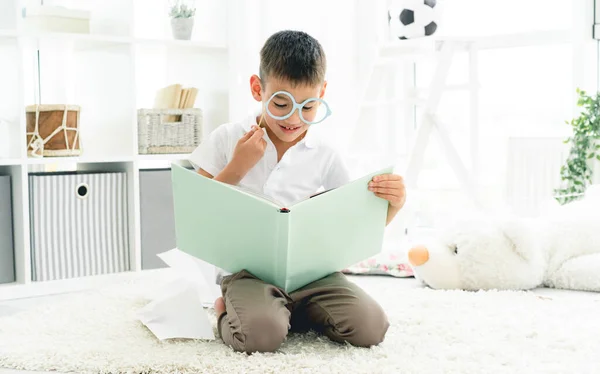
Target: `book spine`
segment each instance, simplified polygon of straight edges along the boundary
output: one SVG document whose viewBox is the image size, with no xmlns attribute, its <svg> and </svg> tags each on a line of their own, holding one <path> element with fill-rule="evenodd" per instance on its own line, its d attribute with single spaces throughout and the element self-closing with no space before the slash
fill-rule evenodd
<svg viewBox="0 0 600 374">
<path fill-rule="evenodd" d="M 275 273 L 276 275 L 276 284 L 280 285 L 282 288 L 286 288 L 287 284 L 288 268 L 289 237 L 291 216 L 290 211 L 284 208 L 279 210 L 279 214 L 277 234 L 278 235 L 277 242 L 277 257 Z"/>
</svg>

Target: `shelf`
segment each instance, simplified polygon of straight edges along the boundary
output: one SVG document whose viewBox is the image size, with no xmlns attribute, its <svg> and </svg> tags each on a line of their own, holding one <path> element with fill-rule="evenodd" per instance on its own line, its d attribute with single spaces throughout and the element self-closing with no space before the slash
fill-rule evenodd
<svg viewBox="0 0 600 374">
<path fill-rule="evenodd" d="M 142 162 L 146 161 L 159 162 L 188 161 L 187 160 L 191 154 L 159 154 L 155 155 L 138 155 L 134 157 L 119 157 L 98 159 L 94 158 L 76 157 L 48 157 L 38 158 L 28 157 L 27 159 L 23 160 L 19 158 L 0 158 L 0 166 L 23 165 L 21 164 L 34 165 L 67 164 L 73 164 L 71 163 L 82 164 L 105 163 L 125 163 L 132 162 L 136 160 Z"/>
<path fill-rule="evenodd" d="M 176 163 L 186 167 L 190 166 L 189 160 L 189 154 L 166 154 L 162 155 L 138 155 L 137 157 L 139 170 L 166 169 L 170 168 L 172 163 Z"/>
<path fill-rule="evenodd" d="M 190 154 L 153 154 L 151 155 L 138 155 L 137 154 L 136 159 L 140 161 L 179 161 L 186 160 L 189 158 Z"/>
<path fill-rule="evenodd" d="M 17 38 L 19 34 L 18 33 L 16 30 L 0 30 L 0 38 Z"/>
<path fill-rule="evenodd" d="M 0 166 L 11 166 L 18 165 L 22 164 L 21 159 L 15 158 L 0 158 Z"/>
<path fill-rule="evenodd" d="M 87 159 L 84 157 L 54 157 L 34 158 L 30 157 L 32 158 L 27 158 L 26 163 L 29 165 L 38 165 L 61 164 L 65 164 L 74 163 L 81 164 L 85 163 L 89 164 L 94 163 L 119 163 L 132 162 L 134 158 L 128 157 L 105 158 L 101 159 Z"/>
<path fill-rule="evenodd" d="M 0 12 L 4 27 L 0 31 L 0 116 L 6 120 L 0 126 L 0 174 L 10 176 L 12 189 L 15 266 L 16 283 L 0 284 L 0 300 L 77 291 L 143 275 L 142 248 L 142 208 L 140 202 L 140 186 L 145 170 L 168 169 L 174 164 L 189 166 L 189 154 L 164 154 L 138 155 L 137 108 L 153 106 L 157 90 L 175 83 L 199 88 L 196 103 L 203 111 L 203 132 L 229 121 L 230 90 L 238 84 L 228 80 L 232 67 L 229 54 L 230 3 L 219 0 L 205 0 L 191 40 L 174 40 L 164 5 L 144 0 L 92 0 L 88 1 L 58 0 L 49 1 L 53 5 L 82 8 L 91 12 L 90 34 L 46 32 L 26 28 L 18 9 L 29 1 L 9 0 L 14 6 L 10 12 Z M 127 204 L 123 211 L 127 228 L 130 272 L 44 282 L 32 282 L 31 236 L 31 173 L 58 174 L 62 172 L 102 173 L 125 172 Z M 73 104 L 81 107 L 79 124 L 82 154 L 75 157 L 31 157 L 25 154 L 27 118 L 25 107 L 36 103 L 49 104 Z"/>
<path fill-rule="evenodd" d="M 44 33 L 40 32 L 19 32 L 15 30 L 0 30 L 0 38 L 29 38 L 41 40 L 57 40 L 74 42 L 78 48 L 87 47 L 98 47 L 114 45 L 125 45 L 134 44 L 138 45 L 161 46 L 184 48 L 213 50 L 223 52 L 227 52 L 227 46 L 222 44 L 192 40 L 157 39 L 143 38 L 133 38 L 125 36 L 94 34 L 63 33 L 57 32 Z"/>
<path fill-rule="evenodd" d="M 132 40 L 134 43 L 140 45 L 149 45 L 177 47 L 185 48 L 198 49 L 205 49 L 226 52 L 228 47 L 225 45 L 214 43 L 199 41 L 189 40 L 180 40 L 158 39 L 151 39 L 137 38 Z"/>
<path fill-rule="evenodd" d="M 126 46 L 131 44 L 131 38 L 123 36 L 110 35 L 94 34 L 62 33 L 58 32 L 19 32 L 16 36 L 23 39 L 32 39 L 37 41 L 66 42 L 73 43 L 75 49 L 79 50 L 88 49 L 99 49 L 117 46 Z"/>
<path fill-rule="evenodd" d="M 125 281 L 139 277 L 141 273 L 131 271 L 116 273 L 60 280 L 40 282 L 31 282 L 23 283 L 17 282 L 4 284 L 0 284 L 0 300 L 11 300 L 23 298 L 36 297 L 64 293 L 77 292 L 92 289 L 101 286 L 106 286 L 112 283 Z"/>
</svg>

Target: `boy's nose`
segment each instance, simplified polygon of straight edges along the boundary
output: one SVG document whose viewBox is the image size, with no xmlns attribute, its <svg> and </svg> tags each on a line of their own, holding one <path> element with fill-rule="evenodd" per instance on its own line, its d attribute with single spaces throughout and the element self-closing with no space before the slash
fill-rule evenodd
<svg viewBox="0 0 600 374">
<path fill-rule="evenodd" d="M 286 119 L 285 122 L 290 125 L 297 125 L 301 124 L 302 121 L 301 120 L 298 109 L 296 109 L 289 118 Z"/>
</svg>

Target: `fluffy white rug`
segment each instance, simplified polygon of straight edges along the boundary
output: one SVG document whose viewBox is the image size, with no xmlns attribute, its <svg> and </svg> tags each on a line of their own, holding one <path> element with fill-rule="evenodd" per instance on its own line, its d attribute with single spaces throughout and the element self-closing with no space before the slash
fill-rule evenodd
<svg viewBox="0 0 600 374">
<path fill-rule="evenodd" d="M 278 353 L 247 355 L 234 353 L 220 342 L 186 341 L 159 342 L 135 317 L 135 311 L 146 303 L 144 291 L 156 286 L 156 280 L 143 279 L 103 290 L 74 295 L 60 301 L 42 304 L 24 312 L 0 319 L 0 367 L 34 370 L 85 373 L 340 373 L 473 373 L 557 372 L 600 373 L 600 297 L 564 298 L 544 298 L 529 292 L 482 292 L 436 291 L 428 289 L 400 287 L 404 279 L 369 278 L 365 287 L 383 304 L 389 315 L 391 327 L 384 343 L 369 350 L 336 344 L 314 334 L 292 335 Z"/>
</svg>

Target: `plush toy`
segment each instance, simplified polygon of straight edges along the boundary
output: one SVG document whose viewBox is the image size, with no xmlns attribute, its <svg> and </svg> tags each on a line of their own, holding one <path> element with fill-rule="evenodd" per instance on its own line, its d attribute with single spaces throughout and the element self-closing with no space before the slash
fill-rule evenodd
<svg viewBox="0 0 600 374">
<path fill-rule="evenodd" d="M 453 289 L 476 290 L 495 289 L 524 290 L 542 286 L 565 289 L 595 291 L 600 291 L 600 185 L 589 187 L 585 197 L 580 200 L 555 208 L 544 216 L 532 219 L 479 217 L 464 221 L 439 232 L 438 236 L 429 243 L 410 248 L 408 256 L 416 277 L 433 289 Z"/>
</svg>

